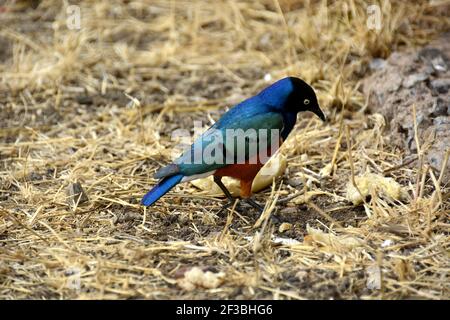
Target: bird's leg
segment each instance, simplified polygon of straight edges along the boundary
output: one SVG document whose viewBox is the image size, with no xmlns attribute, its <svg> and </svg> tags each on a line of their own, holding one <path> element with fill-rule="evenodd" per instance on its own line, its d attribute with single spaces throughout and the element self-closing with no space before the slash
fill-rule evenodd
<svg viewBox="0 0 450 320">
<path fill-rule="evenodd" d="M 229 202 L 224 205 L 219 212 L 219 213 L 225 210 L 230 207 L 234 204 L 235 199 L 231 194 L 224 184 L 222 183 L 221 178 L 220 176 L 214 176 L 214 181 L 220 188 L 223 191 L 227 198 L 228 198 Z M 250 198 L 244 198 L 243 200 L 251 206 L 256 209 L 261 213 L 264 211 L 264 207 L 262 206 L 254 200 Z M 277 217 L 272 214 L 271 213 L 270 217 L 273 223 L 280 223 L 280 221 Z M 239 207 L 237 204 L 236 209 Z"/>
<path fill-rule="evenodd" d="M 222 184 L 221 177 L 217 176 L 214 176 L 214 181 L 220 188 L 224 193 L 230 202 L 232 203 L 234 202 L 234 198 L 233 197 L 229 191 L 223 183 Z"/>
<path fill-rule="evenodd" d="M 228 199 L 229 201 L 229 202 L 222 206 L 222 207 L 219 212 L 220 213 L 225 210 L 232 206 L 234 203 L 235 199 L 231 194 L 224 184 L 222 183 L 221 178 L 220 176 L 214 176 L 214 181 L 220 188 L 224 193 Z"/>
</svg>

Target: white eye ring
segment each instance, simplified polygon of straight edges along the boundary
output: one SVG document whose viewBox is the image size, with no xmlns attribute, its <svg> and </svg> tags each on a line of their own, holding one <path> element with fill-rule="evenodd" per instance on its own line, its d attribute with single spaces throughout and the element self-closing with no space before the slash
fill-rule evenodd
<svg viewBox="0 0 450 320">
<path fill-rule="evenodd" d="M 308 99 L 304 99 L 304 105 L 308 105 L 310 102 L 310 100 Z"/>
</svg>

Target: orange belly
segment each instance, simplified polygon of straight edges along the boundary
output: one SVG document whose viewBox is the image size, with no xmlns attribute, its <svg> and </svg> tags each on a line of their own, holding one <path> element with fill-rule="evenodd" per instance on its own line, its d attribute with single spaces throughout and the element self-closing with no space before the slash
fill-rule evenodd
<svg viewBox="0 0 450 320">
<path fill-rule="evenodd" d="M 255 156 L 249 159 L 245 163 L 239 164 L 231 164 L 217 170 L 214 174 L 214 176 L 224 177 L 225 176 L 234 178 L 240 180 L 240 196 L 243 198 L 249 198 L 252 194 L 252 184 L 255 177 L 260 170 L 264 165 L 260 160 L 259 155 L 255 155 Z M 275 153 L 278 148 L 269 148 L 266 154 L 271 156 Z M 282 139 L 280 139 L 279 147 L 283 143 Z"/>
</svg>

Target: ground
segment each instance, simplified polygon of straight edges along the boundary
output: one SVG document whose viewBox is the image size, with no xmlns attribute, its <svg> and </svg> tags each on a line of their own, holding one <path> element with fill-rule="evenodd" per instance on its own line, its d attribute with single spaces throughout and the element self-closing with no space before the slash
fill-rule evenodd
<svg viewBox="0 0 450 320">
<path fill-rule="evenodd" d="M 360 84 L 374 72 L 370 65 L 395 51 L 400 53 L 422 47 L 449 29 L 448 4 L 431 1 L 379 1 L 381 28 L 370 28 L 368 3 L 360 0 L 328 1 L 230 1 L 88 1 L 64 3 L 49 1 L 7 1 L 1 7 L 0 46 L 0 299 L 204 299 L 449 299 L 449 187 L 442 171 L 427 164 L 422 148 L 416 148 L 416 156 L 398 144 L 389 143 L 397 133 L 390 131 L 383 116 L 374 111 Z M 282 150 L 287 157 L 288 169 L 269 187 L 254 196 L 267 207 L 263 219 L 253 210 L 219 212 L 224 199 L 185 183 L 177 187 L 152 207 L 145 210 L 138 201 L 156 181 L 151 177 L 160 166 L 168 163 L 179 141 L 171 138 L 175 129 L 192 130 L 195 120 L 206 128 L 231 106 L 287 74 L 301 77 L 316 89 L 319 101 L 328 118 L 327 124 L 308 114 L 301 114 L 297 125 Z M 348 200 L 347 188 L 369 173 L 399 184 L 402 193 L 394 197 L 376 187 L 357 204 Z M 79 182 L 86 196 L 74 202 L 69 191 Z M 267 215 L 274 212 L 285 224 L 273 223 Z"/>
</svg>

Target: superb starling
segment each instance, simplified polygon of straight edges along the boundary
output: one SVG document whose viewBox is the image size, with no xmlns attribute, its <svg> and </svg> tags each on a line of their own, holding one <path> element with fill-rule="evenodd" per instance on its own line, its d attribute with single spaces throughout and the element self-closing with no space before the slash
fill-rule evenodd
<svg viewBox="0 0 450 320">
<path fill-rule="evenodd" d="M 160 169 L 153 176 L 161 181 L 143 197 L 142 204 L 149 207 L 180 182 L 184 182 L 213 175 L 215 183 L 219 186 L 231 202 L 233 198 L 220 179 L 225 176 L 240 180 L 241 198 L 246 200 L 249 204 L 261 210 L 261 206 L 250 198 L 253 179 L 264 165 L 263 156 L 270 157 L 286 139 L 296 123 L 297 113 L 310 110 L 325 122 L 325 116 L 319 106 L 316 95 L 312 87 L 302 80 L 295 77 L 288 77 L 280 80 L 266 88 L 256 95 L 236 105 L 228 111 L 193 143 L 190 148 L 172 163 Z"/>
</svg>

